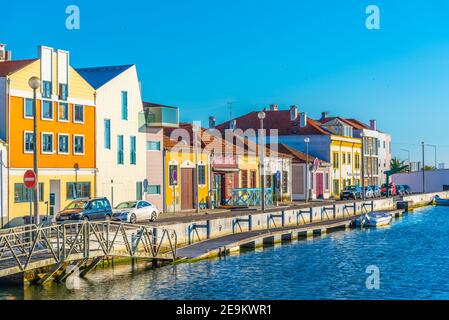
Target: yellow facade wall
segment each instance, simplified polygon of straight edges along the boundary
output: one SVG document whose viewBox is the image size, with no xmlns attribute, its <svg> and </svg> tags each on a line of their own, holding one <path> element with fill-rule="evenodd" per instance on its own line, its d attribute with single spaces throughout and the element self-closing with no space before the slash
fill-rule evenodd
<svg viewBox="0 0 449 320">
<path fill-rule="evenodd" d="M 239 178 L 239 188 L 243 188 L 242 181 L 242 171 L 247 171 L 248 173 L 248 184 L 247 188 L 251 188 L 250 181 L 251 170 L 256 172 L 256 188 L 260 188 L 260 178 L 259 161 L 259 157 L 255 156 L 247 155 L 243 155 L 238 157 Z"/>
<path fill-rule="evenodd" d="M 49 203 L 50 197 L 50 180 L 59 181 L 60 191 L 60 207 L 55 210 L 60 211 L 72 201 L 66 197 L 67 193 L 66 184 L 68 182 L 90 182 L 91 190 L 91 196 L 95 198 L 96 183 L 95 174 L 79 174 L 75 178 L 75 174 L 63 175 L 57 172 L 52 173 L 39 174 L 39 182 L 44 184 L 43 187 L 44 192 L 43 195 L 43 201 L 39 201 L 39 214 L 41 217 L 47 215 L 47 205 L 45 202 Z M 13 225 L 15 221 L 29 216 L 30 212 L 30 206 L 29 202 L 23 203 L 19 203 L 15 202 L 15 184 L 23 184 L 23 175 L 10 175 L 9 190 L 9 208 L 8 212 L 9 216 L 9 223 Z"/>
</svg>

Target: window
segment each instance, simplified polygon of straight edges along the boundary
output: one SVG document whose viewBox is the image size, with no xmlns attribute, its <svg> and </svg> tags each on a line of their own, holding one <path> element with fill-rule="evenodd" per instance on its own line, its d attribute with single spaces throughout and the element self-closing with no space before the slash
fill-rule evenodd
<svg viewBox="0 0 449 320">
<path fill-rule="evenodd" d="M 136 200 L 142 200 L 143 190 L 143 183 L 141 182 L 136 182 Z"/>
<path fill-rule="evenodd" d="M 206 166 L 204 165 L 199 165 L 198 168 L 198 184 L 201 185 L 205 185 L 206 183 Z"/>
<path fill-rule="evenodd" d="M 131 136 L 130 139 L 130 164 L 135 165 L 136 163 L 136 138 L 135 136 Z"/>
<path fill-rule="evenodd" d="M 59 103 L 58 114 L 58 119 L 59 121 L 63 121 L 68 122 L 69 118 L 68 109 L 68 104 L 66 103 L 61 102 Z"/>
<path fill-rule="evenodd" d="M 104 119 L 104 148 L 107 149 L 111 149 L 111 124 L 110 119 Z"/>
<path fill-rule="evenodd" d="M 339 181 L 338 179 L 334 179 L 333 182 L 333 193 L 335 196 L 339 196 L 340 191 L 339 188 Z"/>
<path fill-rule="evenodd" d="M 355 169 L 360 169 L 360 156 L 361 155 L 357 154 L 355 156 Z"/>
<path fill-rule="evenodd" d="M 338 169 L 339 167 L 339 156 L 338 152 L 333 152 L 333 158 L 332 162 L 333 166 L 334 169 Z"/>
<path fill-rule="evenodd" d="M 117 140 L 117 164 L 124 164 L 124 140 L 123 135 L 118 135 Z"/>
<path fill-rule="evenodd" d="M 283 171 L 282 174 L 282 192 L 284 193 L 288 193 L 288 173 L 287 171 Z M 312 180 L 313 182 L 313 179 Z"/>
<path fill-rule="evenodd" d="M 83 155 L 84 153 L 84 136 L 78 135 L 74 135 L 74 154 L 79 155 Z"/>
<path fill-rule="evenodd" d="M 51 133 L 42 133 L 42 153 L 51 154 L 53 153 L 53 134 Z"/>
<path fill-rule="evenodd" d="M 346 153 L 342 153 L 342 164 L 346 164 Z"/>
<path fill-rule="evenodd" d="M 69 200 L 77 199 L 82 198 L 90 198 L 91 196 L 91 183 L 89 182 L 77 182 L 79 183 L 71 182 L 67 182 L 66 185 L 66 199 Z"/>
<path fill-rule="evenodd" d="M 59 134 L 58 137 L 58 153 L 61 154 L 68 154 L 69 152 L 69 135 L 67 134 Z"/>
<path fill-rule="evenodd" d="M 121 103 L 122 107 L 121 110 L 121 114 L 122 120 L 128 120 L 128 95 L 127 91 L 122 91 L 121 96 Z"/>
<path fill-rule="evenodd" d="M 140 201 L 137 206 L 138 210 L 139 208 L 143 208 L 151 206 L 151 204 L 145 201 Z"/>
<path fill-rule="evenodd" d="M 160 151 L 161 149 L 161 142 L 159 141 L 147 141 L 146 146 L 147 144 L 147 151 Z"/>
<path fill-rule="evenodd" d="M 24 153 L 32 153 L 34 150 L 34 143 L 33 139 L 34 135 L 33 132 L 26 132 L 25 130 L 24 135 Z"/>
<path fill-rule="evenodd" d="M 171 186 L 178 185 L 177 167 L 177 165 L 169 165 L 169 185 Z"/>
<path fill-rule="evenodd" d="M 24 104 L 24 117 L 27 118 L 33 118 L 33 99 L 30 99 L 26 98 Z"/>
<path fill-rule="evenodd" d="M 66 101 L 68 96 L 68 85 L 66 84 L 60 84 L 59 87 L 59 96 L 60 100 L 62 100 Z"/>
<path fill-rule="evenodd" d="M 33 199 L 34 189 L 27 189 L 23 183 L 15 183 L 14 186 L 14 202 L 17 203 L 31 202 Z M 43 183 L 39 183 L 39 201 L 42 202 L 44 198 L 44 185 Z"/>
<path fill-rule="evenodd" d="M 347 163 L 350 164 L 351 164 L 351 155 L 349 152 L 347 155 Z"/>
<path fill-rule="evenodd" d="M 42 119 L 53 120 L 53 105 L 52 101 L 44 100 L 42 102 L 42 106 L 41 115 Z"/>
<path fill-rule="evenodd" d="M 42 81 L 42 97 L 45 98 L 51 98 L 52 92 L 52 83 L 49 81 Z"/>
<path fill-rule="evenodd" d="M 74 122 L 77 123 L 84 123 L 84 106 L 82 105 L 74 105 Z"/>
<path fill-rule="evenodd" d="M 329 183 L 330 185 L 329 177 L 329 173 L 326 173 L 325 176 L 325 190 L 329 190 Z"/>
<path fill-rule="evenodd" d="M 251 178 L 250 181 L 250 186 L 251 188 L 255 188 L 257 187 L 256 182 L 257 184 L 257 171 L 255 170 L 251 170 L 250 173 L 251 174 L 250 177 Z"/>
<path fill-rule="evenodd" d="M 160 195 L 161 193 L 161 186 L 159 185 L 149 185 L 147 188 L 146 192 L 151 195 Z"/>
</svg>

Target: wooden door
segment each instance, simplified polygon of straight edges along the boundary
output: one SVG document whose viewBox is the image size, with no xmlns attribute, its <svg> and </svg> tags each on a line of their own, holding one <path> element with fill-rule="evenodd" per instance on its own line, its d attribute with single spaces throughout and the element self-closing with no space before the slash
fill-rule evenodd
<svg viewBox="0 0 449 320">
<path fill-rule="evenodd" d="M 316 197 L 319 198 L 323 198 L 324 192 L 324 188 L 323 173 L 316 173 Z"/>
<path fill-rule="evenodd" d="M 182 168 L 181 171 L 181 210 L 193 209 L 194 207 L 194 179 L 193 181 L 194 175 L 194 170 L 190 168 Z"/>
</svg>

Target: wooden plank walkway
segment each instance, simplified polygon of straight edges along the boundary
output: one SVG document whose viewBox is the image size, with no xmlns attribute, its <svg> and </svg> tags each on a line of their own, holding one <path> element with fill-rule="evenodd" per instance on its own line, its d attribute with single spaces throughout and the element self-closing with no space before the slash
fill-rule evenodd
<svg viewBox="0 0 449 320">
<path fill-rule="evenodd" d="M 360 215 L 343 218 L 335 220 L 328 220 L 306 225 L 281 227 L 270 229 L 244 232 L 232 234 L 217 238 L 203 241 L 186 246 L 177 250 L 177 257 L 180 259 L 199 259 L 217 255 L 221 252 L 225 252 L 234 248 L 241 246 L 250 245 L 258 240 L 262 244 L 266 238 L 270 240 L 266 242 L 280 241 L 283 238 L 297 238 L 299 234 L 306 235 L 320 234 L 340 229 L 345 229 L 349 227 L 352 220 Z M 403 210 L 393 210 L 387 212 L 396 217 L 402 214 Z"/>
</svg>

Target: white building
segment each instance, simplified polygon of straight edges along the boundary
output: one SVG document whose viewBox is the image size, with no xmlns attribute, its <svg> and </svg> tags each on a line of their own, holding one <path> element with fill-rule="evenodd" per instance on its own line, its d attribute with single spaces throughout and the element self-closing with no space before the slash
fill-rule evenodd
<svg viewBox="0 0 449 320">
<path fill-rule="evenodd" d="M 441 170 L 430 170 L 424 172 L 425 184 L 425 192 L 437 192 L 449 190 L 449 169 L 445 169 Z M 419 193 L 423 191 L 423 171 L 416 171 L 418 172 L 402 173 L 395 174 L 391 176 L 391 181 L 397 185 L 404 184 L 409 185 L 413 193 Z"/>
<path fill-rule="evenodd" d="M 6 202 L 7 196 L 7 166 L 6 168 L 7 162 L 7 150 L 6 145 L 4 141 L 0 139 L 0 229 L 7 221 L 7 200 Z"/>
<path fill-rule="evenodd" d="M 124 201 L 143 199 L 144 195 L 143 182 L 146 178 L 145 132 L 140 129 L 139 117 L 143 112 L 143 106 L 140 85 L 135 65 L 83 68 L 76 70 L 96 89 L 96 161 L 98 170 L 97 179 L 97 195 L 107 197 L 114 206 Z"/>
</svg>

